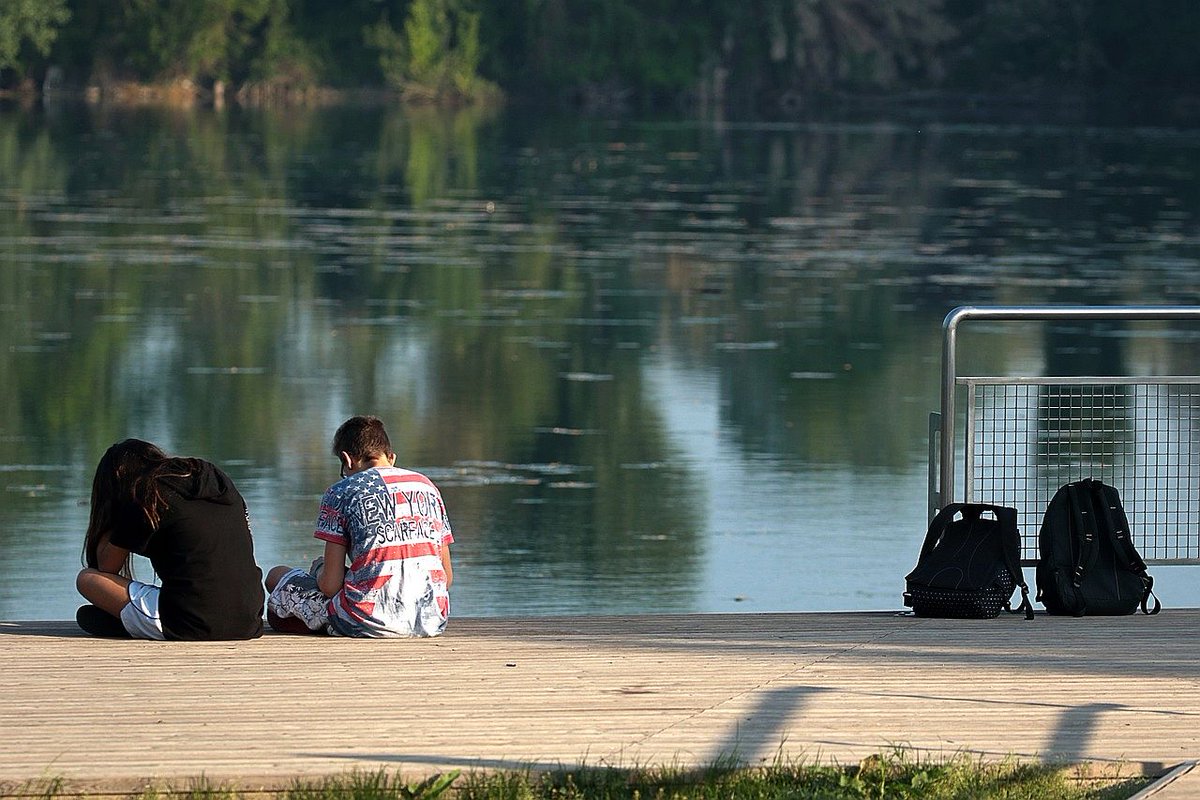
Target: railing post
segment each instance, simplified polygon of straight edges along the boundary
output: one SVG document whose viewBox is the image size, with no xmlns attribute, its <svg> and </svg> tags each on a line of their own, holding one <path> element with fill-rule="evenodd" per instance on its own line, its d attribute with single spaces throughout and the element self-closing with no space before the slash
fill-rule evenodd
<svg viewBox="0 0 1200 800">
<path fill-rule="evenodd" d="M 940 414 L 932 411 L 929 415 L 928 438 L 928 495 L 927 499 L 928 521 L 931 522 L 942 505 L 937 485 L 939 456 L 939 440 L 941 427 Z"/>
<path fill-rule="evenodd" d="M 938 493 L 940 508 L 954 501 L 955 401 L 957 369 L 956 364 L 956 340 L 959 321 L 968 315 L 973 309 L 969 307 L 958 307 L 950 312 L 943 321 L 943 331 L 941 393 L 940 477 Z"/>
</svg>

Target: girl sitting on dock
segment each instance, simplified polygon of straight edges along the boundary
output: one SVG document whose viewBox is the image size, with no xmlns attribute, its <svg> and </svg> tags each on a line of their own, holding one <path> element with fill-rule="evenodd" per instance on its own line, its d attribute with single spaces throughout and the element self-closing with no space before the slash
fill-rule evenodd
<svg viewBox="0 0 1200 800">
<path fill-rule="evenodd" d="M 99 461 L 93 481 L 90 518 L 83 553 L 86 566 L 77 577 L 77 589 L 91 604 L 79 608 L 76 621 L 86 632 L 99 636 L 125 636 L 148 639 L 209 640 L 251 639 L 261 635 L 264 597 L 260 571 L 256 564 L 245 502 L 229 477 L 212 463 L 196 458 L 170 457 L 154 444 L 129 438 L 110 447 Z M 162 583 L 159 587 L 132 579 L 131 552 L 147 557 Z"/>
</svg>

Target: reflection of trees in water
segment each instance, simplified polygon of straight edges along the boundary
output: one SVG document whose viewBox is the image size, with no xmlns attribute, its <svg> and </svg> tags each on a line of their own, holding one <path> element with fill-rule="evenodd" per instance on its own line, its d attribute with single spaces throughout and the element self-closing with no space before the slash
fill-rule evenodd
<svg viewBox="0 0 1200 800">
<path fill-rule="evenodd" d="M 242 153 L 241 144 L 255 141 L 254 135 L 231 136 L 217 116 L 145 111 L 122 114 L 85 113 L 50 121 L 55 157 L 21 183 L 15 203 L 28 209 L 27 215 L 4 218 L 20 228 L 6 232 L 10 237 L 36 236 L 4 276 L 14 282 L 4 289 L 15 313 L 4 318 L 15 327 L 7 339 L 45 350 L 43 337 L 50 330 L 56 343 L 47 356 L 15 356 L 4 372 L 23 377 L 4 383 L 11 407 L 21 409 L 23 429 L 45 432 L 51 451 L 74 452 L 83 444 L 85 461 L 134 428 L 145 427 L 148 415 L 183 416 L 178 447 L 243 444 L 256 455 L 267 456 L 271 450 L 230 431 L 280 430 L 279 416 L 269 410 L 281 397 L 255 370 L 230 382 L 228 408 L 210 400 L 212 377 L 188 368 L 251 367 L 268 372 L 274 369 L 275 342 L 287 305 L 246 299 L 293 295 L 303 274 L 279 270 L 280 252 L 250 243 L 280 243 L 287 237 L 288 222 L 282 215 L 258 213 L 257 203 L 283 180 L 272 178 L 272 157 Z M 9 156 L 14 164 L 29 164 L 20 148 Z M 57 391 L 46 391 L 51 361 Z"/>
<path fill-rule="evenodd" d="M 863 277 L 856 269 L 837 276 L 821 270 L 809 277 L 773 275 L 750 266 L 729 269 L 723 283 L 714 279 L 711 265 L 689 262 L 668 271 L 705 276 L 679 300 L 689 315 L 671 315 L 674 320 L 693 318 L 701 322 L 674 326 L 670 335 L 683 345 L 691 360 L 718 368 L 722 395 L 721 411 L 736 441 L 749 451 L 812 462 L 895 467 L 907 466 L 926 440 L 929 398 L 936 397 L 938 368 L 929 356 L 936 353 L 937 325 L 926 316 L 914 317 L 898 288 L 848 288 L 846 284 Z M 747 309 L 757 299 L 769 298 L 769 302 Z"/>
<path fill-rule="evenodd" d="M 947 130 L 935 156 L 947 179 L 924 214 L 925 236 L 951 261 L 971 263 L 978 274 L 992 277 L 987 283 L 1012 295 L 1020 303 L 1144 303 L 1196 295 L 1195 248 L 1175 249 L 1198 229 L 1195 210 L 1200 194 L 1196 163 L 1179 149 L 1180 142 L 1148 129 L 1144 135 L 1130 135 L 1127 130 L 1095 131 L 1035 125 L 1002 135 Z M 1025 285 L 1018 290 L 1008 283 L 1015 278 Z"/>
<path fill-rule="evenodd" d="M 464 532 L 464 540 L 487 536 L 481 551 L 533 547 L 531 560 L 554 564 L 575 558 L 602 577 L 653 571 L 668 591 L 691 585 L 699 529 L 687 476 L 674 468 L 636 362 L 646 329 L 613 331 L 612 319 L 642 314 L 637 298 L 601 297 L 607 285 L 574 263 L 555 258 L 555 227 L 496 217 L 479 202 L 466 211 L 448 198 L 476 192 L 475 125 L 439 119 L 384 120 L 383 143 L 362 154 L 352 144 L 372 137 L 335 117 L 276 130 L 279 120 L 253 117 L 213 131 L 193 119 L 154 115 L 45 150 L 48 168 L 25 179 L 16 201 L 34 205 L 27 217 L 4 217 L 10 241 L 43 235 L 24 265 L 3 271 L 5 341 L 3 397 L 12 429 L 28 433 L 5 441 L 5 461 L 34 462 L 71 453 L 86 471 L 106 445 L 129 434 L 153 437 L 172 449 L 274 469 L 285 454 L 313 467 L 290 463 L 272 478 L 287 493 L 315 492 L 297 474 L 324 474 L 333 415 L 374 411 L 387 419 L 404 463 L 416 466 L 485 459 L 511 464 L 577 465 L 581 487 L 555 487 L 552 480 L 504 498 L 504 528 Z M 496 492 L 453 490 L 461 519 L 487 520 Z M 572 372 L 612 376 L 610 380 L 584 384 L 563 379 Z M 546 432 L 557 428 L 589 432 L 575 437 Z M 19 163 L 22 147 L 12 146 L 8 156 Z"/>
<path fill-rule="evenodd" d="M 563 487 L 550 478 L 521 490 L 518 504 L 509 489 L 449 490 L 461 516 L 473 520 L 504 518 L 505 524 L 487 532 L 489 549 L 535 550 L 520 557 L 528 564 L 596 563 L 597 575 L 632 574 L 668 559 L 680 567 L 679 585 L 687 584 L 688 565 L 695 561 L 697 530 L 690 480 L 676 468 L 631 468 L 627 465 L 666 464 L 671 458 L 652 401 L 642 387 L 638 348 L 596 345 L 614 334 L 603 315 L 598 316 L 595 292 L 577 268 L 548 259 L 542 247 L 517 248 L 515 256 L 489 269 L 420 267 L 399 274 L 356 272 L 351 294 L 381 302 L 419 299 L 419 306 L 407 308 L 428 349 L 422 373 L 411 377 L 428 388 L 429 406 L 414 414 L 406 386 L 379 381 L 380 361 L 352 346 L 346 351 L 348 374 L 358 378 L 358 401 L 392 420 L 393 434 L 407 463 L 443 463 L 450 461 L 498 461 L 510 464 L 555 464 L 577 469 Z M 612 319 L 626 319 L 625 299 L 619 296 L 603 301 Z M 388 331 L 357 325 L 362 336 L 387 338 Z M 486 507 L 500 497 L 507 507 L 499 511 Z M 635 345 L 644 332 L 637 330 L 626 340 Z M 595 376 L 596 380 L 569 380 L 570 375 Z M 387 371 L 403 377 L 405 364 Z"/>
<path fill-rule="evenodd" d="M 937 395 L 937 367 L 927 359 L 937 346 L 937 333 L 928 314 L 918 314 L 921 263 L 910 255 L 919 245 L 921 212 L 943 178 L 931 157 L 933 137 L 923 141 L 888 131 L 773 132 L 723 145 L 721 164 L 730 174 L 763 174 L 763 192 L 743 210 L 752 229 L 736 239 L 700 227 L 686 251 L 666 255 L 664 280 L 672 305 L 667 318 L 698 321 L 672 327 L 671 335 L 694 360 L 715 363 L 722 372 L 723 410 L 736 436 L 749 450 L 815 461 L 891 466 L 907 465 L 926 439 L 928 402 Z M 879 252 L 896 254 L 893 263 L 879 257 Z"/>
<path fill-rule="evenodd" d="M 11 268 L 0 271 L 4 303 L 1 395 L 14 430 L 38 432 L 3 444 L 13 460 L 62 452 L 89 466 L 107 443 L 149 425 L 167 431 L 177 449 L 274 466 L 283 452 L 302 475 L 326 475 L 332 416 L 371 410 L 387 416 L 405 463 L 446 465 L 469 460 L 577 465 L 586 487 L 452 489 L 468 518 L 488 519 L 492 502 L 506 503 L 504 537 L 548 536 L 549 552 L 589 551 L 616 571 L 639 569 L 638 558 L 691 560 L 698 528 L 689 476 L 671 467 L 629 468 L 621 464 L 670 464 L 673 458 L 640 372 L 647 351 L 666 343 L 673 357 L 719 375 L 724 419 L 738 448 L 805 461 L 899 467 L 924 454 L 928 412 L 937 395 L 939 321 L 953 304 L 1019 297 L 1021 278 L 1046 270 L 973 258 L 1005 224 L 1020 229 L 1025 216 L 955 217 L 960 205 L 1034 209 L 1055 199 L 1026 195 L 1042 164 L 966 158 L 955 135 L 900 127 L 757 129 L 525 120 L 351 109 L 309 112 L 71 114 L 38 126 L 0 115 L 0 171 L 10 212 L 0 217 Z M 972 170 L 1017 173 L 1010 183 L 946 187 Z M 298 496 L 318 491 L 287 471 L 273 479 Z M 1154 281 L 1130 282 L 1130 293 L 1154 292 Z"/>
</svg>

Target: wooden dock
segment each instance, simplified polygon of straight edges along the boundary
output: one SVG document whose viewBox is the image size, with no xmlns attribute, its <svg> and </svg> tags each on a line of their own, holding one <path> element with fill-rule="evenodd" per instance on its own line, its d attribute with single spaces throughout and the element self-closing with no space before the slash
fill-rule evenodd
<svg viewBox="0 0 1200 800">
<path fill-rule="evenodd" d="M 783 759 L 847 763 L 901 746 L 939 757 L 965 751 L 984 756 L 1096 763 L 1114 770 L 1161 774 L 1200 755 L 1200 610 L 1166 610 L 1157 617 L 1069 618 L 1004 616 L 986 621 L 929 620 L 888 613 L 846 613 L 455 619 L 444 636 L 435 640 L 371 641 L 270 635 L 242 643 L 159 643 L 88 639 L 70 623 L 0 623 L 0 672 L 5 690 L 0 712 L 0 790 L 56 776 L 75 786 L 116 789 L 196 777 L 246 788 L 287 786 L 293 778 L 388 768 L 414 778 L 446 770 L 601 765 L 703 765 L 729 756 L 752 765 Z"/>
</svg>

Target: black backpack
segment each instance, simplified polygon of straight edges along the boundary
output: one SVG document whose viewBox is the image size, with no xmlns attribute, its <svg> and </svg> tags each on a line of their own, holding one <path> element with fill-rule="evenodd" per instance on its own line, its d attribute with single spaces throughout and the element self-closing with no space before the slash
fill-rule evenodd
<svg viewBox="0 0 1200 800">
<path fill-rule="evenodd" d="M 918 617 L 995 618 L 1002 609 L 1015 613 L 1024 611 L 1027 619 L 1033 619 L 1033 611 L 1019 563 L 1020 543 L 1016 520 L 1016 509 L 985 504 L 954 503 L 942 508 L 930 524 L 915 568 L 907 575 L 904 602 Z M 1022 591 L 1022 603 L 1016 610 L 1011 609 L 1010 598 L 1018 585 Z"/>
<path fill-rule="evenodd" d="M 1057 490 L 1047 507 L 1039 534 L 1039 558 L 1036 569 L 1037 601 L 1042 603 L 1050 614 L 1081 616 L 1088 615 L 1124 615 L 1134 613 L 1140 607 L 1144 614 L 1157 614 L 1162 606 L 1152 591 L 1153 581 L 1131 539 L 1128 521 L 1116 489 L 1091 478 L 1063 485 Z M 1148 601 L 1153 596 L 1154 608 L 1148 611 Z"/>
</svg>

